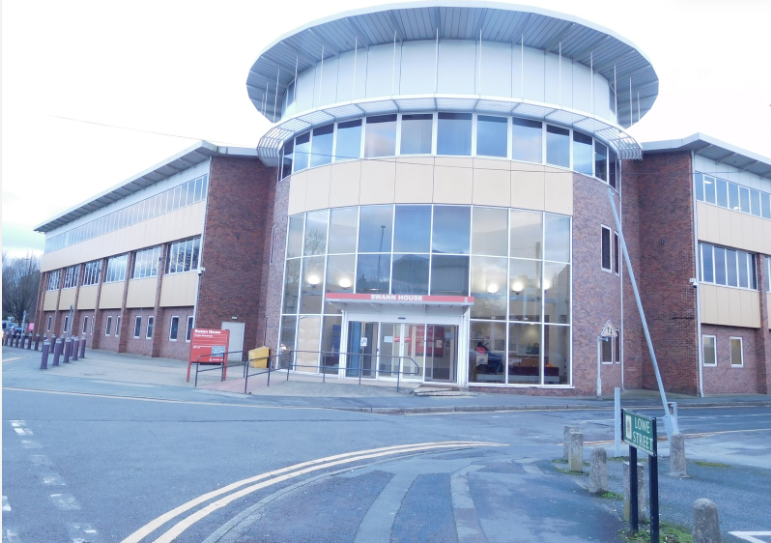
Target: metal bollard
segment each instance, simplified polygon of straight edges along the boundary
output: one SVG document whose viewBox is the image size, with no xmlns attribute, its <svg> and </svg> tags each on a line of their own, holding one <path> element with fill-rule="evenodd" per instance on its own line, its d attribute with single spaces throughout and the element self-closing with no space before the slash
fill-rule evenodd
<svg viewBox="0 0 771 543">
<path fill-rule="evenodd" d="M 82 335 L 84 336 L 81 338 L 80 347 L 80 351 L 79 358 L 85 358 L 86 340 L 87 342 L 86 335 Z"/>
<path fill-rule="evenodd" d="M 72 338 L 72 361 L 77 361 L 78 359 L 79 345 L 79 338 L 76 336 Z"/>
<path fill-rule="evenodd" d="M 34 350 L 37 351 L 39 350 L 40 336 L 39 332 L 38 334 L 35 335 L 35 346 Z"/>
<path fill-rule="evenodd" d="M 54 350 L 53 361 L 52 366 L 59 366 L 59 360 L 61 355 L 63 343 L 61 339 L 54 339 Z"/>
<path fill-rule="evenodd" d="M 70 362 L 70 358 L 72 351 L 72 339 L 68 338 L 64 340 L 64 357 L 63 361 L 64 363 L 68 363 Z"/>
<path fill-rule="evenodd" d="M 50 350 L 50 342 L 46 340 L 43 343 L 40 370 L 44 370 L 48 368 L 48 358 Z"/>
<path fill-rule="evenodd" d="M 33 336 L 33 335 L 31 332 L 28 336 L 27 350 L 32 350 Z"/>
</svg>

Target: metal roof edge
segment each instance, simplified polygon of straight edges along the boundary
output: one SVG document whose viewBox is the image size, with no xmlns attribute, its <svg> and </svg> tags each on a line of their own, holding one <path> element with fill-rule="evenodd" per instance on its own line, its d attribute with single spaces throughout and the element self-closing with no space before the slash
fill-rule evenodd
<svg viewBox="0 0 771 543">
<path fill-rule="evenodd" d="M 743 156 L 751 160 L 768 165 L 771 169 L 771 157 L 766 156 L 744 149 L 732 144 L 723 141 L 709 135 L 698 132 L 684 138 L 649 142 L 641 142 L 643 152 L 672 152 L 690 150 L 698 150 L 693 148 L 701 142 L 707 144 L 702 147 L 711 146 L 718 147 L 733 154 Z"/>
</svg>

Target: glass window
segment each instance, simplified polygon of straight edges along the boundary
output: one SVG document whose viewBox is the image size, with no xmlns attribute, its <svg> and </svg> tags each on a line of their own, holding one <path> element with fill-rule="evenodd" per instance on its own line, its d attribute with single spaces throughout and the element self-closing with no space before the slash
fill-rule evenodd
<svg viewBox="0 0 771 543">
<path fill-rule="evenodd" d="M 280 340 L 280 345 L 279 350 L 280 358 L 277 362 L 278 368 L 287 368 L 292 364 L 293 358 L 292 352 L 295 348 L 297 329 L 297 317 L 293 316 L 289 317 L 283 317 L 281 321 Z"/>
<path fill-rule="evenodd" d="M 194 317 L 192 316 L 188 316 L 187 319 L 186 338 L 186 342 L 190 342 L 191 340 L 192 333 L 194 322 Z"/>
<path fill-rule="evenodd" d="M 433 255 L 431 262 L 431 295 L 447 295 L 468 296 L 469 269 L 469 258 L 466 256 L 457 256 Z"/>
<path fill-rule="evenodd" d="M 750 268 L 749 264 L 751 255 L 743 252 L 738 252 L 738 287 L 749 288 L 750 286 Z"/>
<path fill-rule="evenodd" d="M 569 130 L 547 124 L 547 163 L 552 165 L 570 168 L 570 145 Z"/>
<path fill-rule="evenodd" d="M 570 331 L 570 327 L 564 326 L 552 326 L 546 325 L 544 328 L 544 358 L 543 362 L 544 384 L 568 384 L 568 372 L 570 356 L 570 346 L 569 341 Z"/>
<path fill-rule="evenodd" d="M 392 294 L 428 294 L 429 280 L 429 255 L 415 254 L 397 254 L 393 254 L 393 269 Z"/>
<path fill-rule="evenodd" d="M 737 252 L 734 250 L 726 249 L 725 253 L 726 261 L 726 285 L 735 287 L 738 286 L 737 275 Z"/>
<path fill-rule="evenodd" d="M 541 122 L 516 118 L 512 118 L 512 160 L 542 163 L 542 146 L 543 130 Z"/>
<path fill-rule="evenodd" d="M 592 138 L 589 136 L 574 130 L 573 133 L 573 170 L 590 176 L 593 175 Z"/>
<path fill-rule="evenodd" d="M 619 273 L 620 253 L 620 245 L 618 233 L 614 233 L 613 240 L 613 273 Z"/>
<path fill-rule="evenodd" d="M 352 292 L 353 283 L 354 281 L 355 255 L 352 254 L 348 255 L 333 255 L 328 257 L 325 289 L 326 293 L 341 293 Z M 341 309 L 337 306 L 328 302 L 325 306 L 324 313 L 341 314 Z"/>
<path fill-rule="evenodd" d="M 612 363 L 613 361 L 612 342 L 610 337 L 605 338 L 601 338 L 599 341 L 601 342 L 601 361 L 604 363 Z"/>
<path fill-rule="evenodd" d="M 402 115 L 400 154 L 404 155 L 413 154 L 431 154 L 432 146 L 433 114 L 422 114 L 406 115 Z"/>
<path fill-rule="evenodd" d="M 471 156 L 472 125 L 472 114 L 468 113 L 440 113 L 438 115 L 437 150 L 437 155 Z"/>
<path fill-rule="evenodd" d="M 367 254 L 358 256 L 357 274 L 356 283 L 356 292 L 368 294 L 373 293 L 389 293 L 389 281 L 391 261 L 391 254 Z"/>
<path fill-rule="evenodd" d="M 505 359 L 506 327 L 505 323 L 470 322 L 469 349 L 469 378 L 472 382 L 495 383 L 505 383 Z"/>
<path fill-rule="evenodd" d="M 533 260 L 510 259 L 509 283 L 509 320 L 536 322 L 541 322 L 541 262 Z"/>
<path fill-rule="evenodd" d="M 337 128 L 336 147 L 336 155 L 335 160 L 340 161 L 358 158 L 361 156 L 361 142 L 362 120 L 356 120 L 347 122 L 339 123 Z"/>
<path fill-rule="evenodd" d="M 310 154 L 310 132 L 298 136 L 295 140 L 294 165 L 294 172 L 302 171 L 308 167 Z"/>
<path fill-rule="evenodd" d="M 396 205 L 395 210 L 394 235 L 394 252 L 430 253 L 431 221 L 431 205 Z"/>
<path fill-rule="evenodd" d="M 287 177 L 287 176 L 291 175 L 292 171 L 294 152 L 294 140 L 290 140 L 284 144 L 282 151 L 282 156 L 281 175 L 282 179 Z"/>
<path fill-rule="evenodd" d="M 743 366 L 743 342 L 742 338 L 738 337 L 730 337 L 731 359 L 731 366 Z"/>
<path fill-rule="evenodd" d="M 146 339 L 152 339 L 153 335 L 154 327 L 154 318 L 153 316 L 149 316 L 146 331 Z"/>
<path fill-rule="evenodd" d="M 286 261 L 285 281 L 283 307 L 283 313 L 288 313 L 290 314 L 297 313 L 299 296 L 300 276 L 302 263 L 302 259 L 292 259 Z"/>
<path fill-rule="evenodd" d="M 109 336 L 111 332 L 112 322 L 112 317 L 108 316 L 106 320 L 105 332 L 105 336 Z"/>
<path fill-rule="evenodd" d="M 608 228 L 603 226 L 601 229 L 601 266 L 603 270 L 611 271 L 611 230 Z"/>
<path fill-rule="evenodd" d="M 761 216 L 767 219 L 771 219 L 771 194 L 765 193 L 761 193 Z"/>
<path fill-rule="evenodd" d="M 549 263 L 544 263 L 543 280 L 544 316 L 544 322 L 551 323 L 568 324 L 570 321 L 570 270 L 569 265 L 565 264 Z"/>
<path fill-rule="evenodd" d="M 713 366 L 717 366 L 716 349 L 716 337 L 709 335 L 703 335 L 702 338 L 702 347 L 703 365 Z"/>
<path fill-rule="evenodd" d="M 750 213 L 751 209 L 750 202 L 750 192 L 748 188 L 744 187 L 739 187 L 739 193 L 740 207 L 741 211 L 746 213 Z"/>
<path fill-rule="evenodd" d="M 537 212 L 519 211 L 512 210 L 510 213 L 510 256 L 524 258 L 535 258 L 537 259 L 542 257 L 543 219 L 543 215 Z"/>
<path fill-rule="evenodd" d="M 481 255 L 507 256 L 508 248 L 508 210 L 504 208 L 489 208 L 476 206 L 473 211 L 472 232 L 472 254 Z"/>
<path fill-rule="evenodd" d="M 740 210 L 739 197 L 739 186 L 733 183 L 728 183 L 729 199 L 729 208 L 736 211 Z"/>
<path fill-rule="evenodd" d="M 321 350 L 323 354 L 321 355 L 322 361 L 323 371 L 337 374 L 340 363 L 339 355 L 335 354 L 341 352 L 341 330 L 342 324 L 341 317 L 323 317 L 322 335 Z"/>
<path fill-rule="evenodd" d="M 607 172 L 608 162 L 608 148 L 603 144 L 595 140 L 594 145 L 594 169 L 596 177 L 605 181 L 608 180 Z"/>
<path fill-rule="evenodd" d="M 169 245 L 169 254 L 167 258 L 167 264 L 166 273 L 179 273 L 192 271 L 198 269 L 200 245 L 200 237 L 174 242 Z"/>
<path fill-rule="evenodd" d="M 545 236 L 544 259 L 562 262 L 570 262 L 570 257 L 571 225 L 569 217 L 549 214 L 545 214 Z"/>
<path fill-rule="evenodd" d="M 179 317 L 177 316 L 172 316 L 170 324 L 170 330 L 169 341 L 176 341 L 178 337 Z"/>
<path fill-rule="evenodd" d="M 358 253 L 375 252 L 391 252 L 393 210 L 393 206 L 365 206 L 360 209 L 360 220 Z"/>
<path fill-rule="evenodd" d="M 140 337 L 141 329 L 141 320 L 142 320 L 141 316 L 139 316 L 135 317 L 134 333 L 133 337 L 135 338 L 139 338 Z"/>
<path fill-rule="evenodd" d="M 84 316 L 83 320 L 82 331 L 82 335 L 86 335 L 88 332 L 88 326 L 89 318 L 88 316 Z"/>
<path fill-rule="evenodd" d="M 290 217 L 289 221 L 287 251 L 286 258 L 291 258 L 301 256 L 302 252 L 303 238 L 303 229 L 304 215 L 297 215 Z"/>
<path fill-rule="evenodd" d="M 714 275 L 713 254 L 712 245 L 702 244 L 701 248 L 702 252 L 702 281 L 711 283 L 714 282 Z"/>
<path fill-rule="evenodd" d="M 304 256 L 325 254 L 326 250 L 327 234 L 327 221 L 328 211 L 325 210 L 306 213 L 306 220 L 304 238 Z"/>
<path fill-rule="evenodd" d="M 432 249 L 433 253 L 445 253 L 468 254 L 470 242 L 470 207 L 442 206 L 434 206 Z"/>
<path fill-rule="evenodd" d="M 301 285 L 301 293 L 300 314 L 320 314 L 322 305 L 323 285 L 325 257 L 311 257 L 303 259 L 303 279 Z"/>
<path fill-rule="evenodd" d="M 714 247 L 715 273 L 715 283 L 721 285 L 726 285 L 726 260 L 725 249 L 721 247 Z"/>
<path fill-rule="evenodd" d="M 709 203 L 716 204 L 716 186 L 715 179 L 708 176 L 704 176 L 704 185 L 705 201 Z"/>
<path fill-rule="evenodd" d="M 396 115 L 384 115 L 380 116 L 368 117 L 366 120 L 365 145 L 365 157 L 395 156 L 396 142 Z"/>
<path fill-rule="evenodd" d="M 476 154 L 480 156 L 506 157 L 508 145 L 507 139 L 508 127 L 508 119 L 504 117 L 495 117 L 479 115 L 477 118 L 477 147 Z"/>
<path fill-rule="evenodd" d="M 330 228 L 328 244 L 328 254 L 341 253 L 352 253 L 356 251 L 358 216 L 358 209 L 354 207 L 349 208 L 340 208 L 331 210 Z"/>
<path fill-rule="evenodd" d="M 474 298 L 474 304 L 471 309 L 471 318 L 494 319 L 506 319 L 507 273 L 507 258 L 472 256 L 471 261 L 471 294 Z"/>
<path fill-rule="evenodd" d="M 540 365 L 541 325 L 537 324 L 509 324 L 508 378 L 508 382 L 512 384 L 540 384 Z"/>
<path fill-rule="evenodd" d="M 761 215 L 760 193 L 758 190 L 752 189 L 750 192 L 750 210 L 752 215 L 759 216 Z"/>
<path fill-rule="evenodd" d="M 716 179 L 716 197 L 717 205 L 726 208 L 728 207 L 728 186 L 726 181 L 721 179 Z"/>
<path fill-rule="evenodd" d="M 311 160 L 311 167 L 318 166 L 330 163 L 332 159 L 333 138 L 334 124 L 313 129 L 312 153 Z"/>
<path fill-rule="evenodd" d="M 120 334 L 121 322 L 121 318 L 119 315 L 117 318 L 116 316 L 115 336 L 116 337 L 118 337 Z"/>
</svg>

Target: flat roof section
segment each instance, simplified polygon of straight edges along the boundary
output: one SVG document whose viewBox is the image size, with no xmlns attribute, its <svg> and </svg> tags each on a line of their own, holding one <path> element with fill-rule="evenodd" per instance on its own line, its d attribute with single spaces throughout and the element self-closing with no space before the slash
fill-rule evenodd
<svg viewBox="0 0 771 543">
<path fill-rule="evenodd" d="M 691 151 L 710 159 L 735 167 L 741 171 L 745 171 L 771 180 L 771 158 L 748 151 L 705 134 L 696 133 L 685 138 L 642 143 L 643 153 L 650 152 L 668 152 Z"/>
<path fill-rule="evenodd" d="M 626 128 L 630 126 L 630 109 L 638 109 L 638 92 L 640 118 L 650 110 L 658 94 L 658 78 L 650 61 L 633 43 L 608 29 L 577 17 L 530 6 L 492 2 L 474 2 L 467 0 L 444 0 L 440 4 L 435 1 L 392 4 L 349 11 L 309 23 L 277 39 L 262 51 L 250 70 L 247 80 L 247 91 L 255 107 L 260 110 L 267 90 L 267 105 L 277 104 L 296 74 L 320 62 L 323 56 L 329 58 L 354 49 L 399 41 L 436 39 L 437 31 L 441 39 L 481 39 L 491 41 L 519 44 L 524 40 L 524 45 L 556 54 L 561 46 L 562 56 L 593 68 L 610 82 L 614 81 L 614 66 L 618 85 L 619 119 L 625 120 L 620 125 Z"/>
<path fill-rule="evenodd" d="M 215 155 L 258 156 L 255 149 L 228 147 L 220 147 L 205 141 L 200 142 L 139 173 L 126 180 L 55 216 L 36 226 L 33 231 L 45 233 L 49 232 L 100 209 L 156 183 L 164 180 L 204 161 Z"/>
</svg>

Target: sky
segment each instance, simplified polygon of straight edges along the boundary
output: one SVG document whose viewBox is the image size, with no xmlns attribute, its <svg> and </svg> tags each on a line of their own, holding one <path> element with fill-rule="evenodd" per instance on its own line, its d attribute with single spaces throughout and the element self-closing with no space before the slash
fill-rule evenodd
<svg viewBox="0 0 771 543">
<path fill-rule="evenodd" d="M 384 4 L 380 1 L 327 0 L 323 2 L 285 0 L 280 2 L 175 0 L 93 1 L 5 0 L 2 5 L 2 246 L 12 257 L 43 250 L 43 235 L 32 231 L 35 226 L 203 139 L 216 144 L 254 148 L 270 125 L 248 100 L 245 83 L 248 71 L 262 49 L 279 36 L 309 22 L 347 10 Z M 623 0 L 538 0 L 539 7 L 577 16 L 612 30 L 631 41 L 650 58 L 660 80 L 659 96 L 651 111 L 629 131 L 640 142 L 680 138 L 699 132 L 771 158 L 771 41 L 767 36 L 771 14 L 771 0 L 650 0 L 646 2 Z"/>
</svg>

